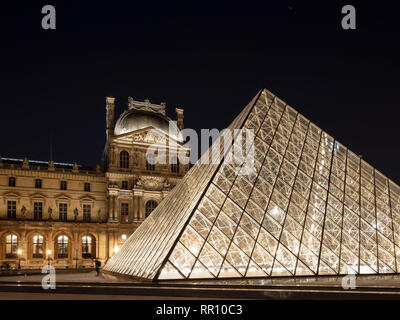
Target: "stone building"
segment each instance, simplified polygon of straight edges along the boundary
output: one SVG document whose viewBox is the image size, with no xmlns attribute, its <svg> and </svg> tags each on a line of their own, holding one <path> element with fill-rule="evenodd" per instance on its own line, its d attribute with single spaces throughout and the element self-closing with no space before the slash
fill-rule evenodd
<svg viewBox="0 0 400 320">
<path fill-rule="evenodd" d="M 77 164 L 37 161 L 25 159 L 0 158 L 0 264 L 4 265 L 8 264 L 11 268 L 36 269 L 49 263 L 57 268 L 74 268 L 93 267 L 93 258 L 97 258 L 104 264 L 120 247 L 189 169 L 189 165 L 181 164 L 169 155 L 179 148 L 189 155 L 189 150 L 182 147 L 183 143 L 179 131 L 183 126 L 183 109 L 176 109 L 176 123 L 165 115 L 165 104 L 157 105 L 146 100 L 142 103 L 129 98 L 128 107 L 115 123 L 115 98 L 107 97 L 106 102 L 106 142 L 103 159 L 104 169 L 98 165 L 94 170 Z M 153 163 L 146 158 L 146 149 L 157 141 L 168 154 L 166 164 Z"/>
</svg>

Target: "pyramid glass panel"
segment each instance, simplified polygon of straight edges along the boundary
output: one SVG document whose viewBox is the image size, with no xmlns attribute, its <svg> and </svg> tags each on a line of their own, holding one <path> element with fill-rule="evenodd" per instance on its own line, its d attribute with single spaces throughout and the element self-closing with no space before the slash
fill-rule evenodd
<svg viewBox="0 0 400 320">
<path fill-rule="evenodd" d="M 223 135 L 219 138 L 124 244 L 119 252 L 109 259 L 103 270 L 107 272 L 152 280 L 213 279 L 289 276 L 307 276 L 357 274 L 384 274 L 400 272 L 400 187 L 343 145 L 267 90 L 261 90 L 230 125 L 228 129 L 252 129 L 255 138 L 248 142 L 254 152 L 246 154 L 246 132 L 239 130 L 235 139 L 229 142 L 228 151 L 223 148 Z M 203 163 L 207 156 L 221 159 L 216 163 Z M 250 163 L 254 165 L 250 171 L 245 165 Z M 225 161 L 238 154 L 232 162 Z"/>
</svg>

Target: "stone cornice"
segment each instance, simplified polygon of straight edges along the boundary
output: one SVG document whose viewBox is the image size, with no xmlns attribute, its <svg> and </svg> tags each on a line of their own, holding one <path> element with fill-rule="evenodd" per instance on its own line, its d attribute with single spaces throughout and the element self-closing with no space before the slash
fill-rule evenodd
<svg viewBox="0 0 400 320">
<path fill-rule="evenodd" d="M 94 181 L 105 182 L 105 174 L 103 173 L 97 175 L 91 174 L 78 173 L 66 172 L 62 172 L 43 170 L 22 169 L 18 168 L 0 168 L 0 175 L 6 175 L 20 177 L 22 176 L 27 177 L 38 177 L 58 179 L 73 180 L 90 181 Z"/>
</svg>

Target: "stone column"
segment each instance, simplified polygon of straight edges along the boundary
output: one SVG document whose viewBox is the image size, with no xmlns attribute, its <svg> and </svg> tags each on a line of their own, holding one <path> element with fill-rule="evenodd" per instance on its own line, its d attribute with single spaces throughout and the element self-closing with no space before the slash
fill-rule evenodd
<svg viewBox="0 0 400 320">
<path fill-rule="evenodd" d="M 114 198 L 113 204 L 114 202 L 113 215 L 113 219 L 114 221 L 118 220 L 118 201 L 117 196 L 112 197 Z"/>
<path fill-rule="evenodd" d="M 108 220 L 111 221 L 112 221 L 113 215 L 113 202 L 114 196 L 110 195 L 109 196 L 109 216 Z"/>
<path fill-rule="evenodd" d="M 133 220 L 135 221 L 139 219 L 139 207 L 138 196 L 134 196 L 133 199 Z"/>
<path fill-rule="evenodd" d="M 139 199 L 139 216 L 140 220 L 144 220 L 145 218 L 145 208 L 144 199 L 145 198 L 141 197 Z"/>
</svg>

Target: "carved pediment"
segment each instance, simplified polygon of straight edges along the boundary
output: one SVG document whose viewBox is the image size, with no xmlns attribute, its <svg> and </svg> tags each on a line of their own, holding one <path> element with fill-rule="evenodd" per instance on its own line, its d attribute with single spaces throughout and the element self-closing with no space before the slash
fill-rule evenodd
<svg viewBox="0 0 400 320">
<path fill-rule="evenodd" d="M 164 186 L 165 178 L 163 177 L 159 177 L 143 176 L 142 178 L 141 176 L 140 182 L 141 186 L 146 190 L 156 191 L 160 191 L 163 190 Z"/>
<path fill-rule="evenodd" d="M 162 145 L 168 144 L 168 146 L 177 146 L 182 144 L 178 142 L 174 139 L 165 134 L 164 132 L 156 128 L 152 127 L 148 127 L 136 131 L 127 133 L 119 136 L 114 139 L 114 142 L 119 143 L 131 144 L 136 143 L 152 144 L 157 143 L 164 144 Z"/>
<path fill-rule="evenodd" d="M 3 197 L 8 198 L 18 198 L 21 196 L 17 193 L 11 192 L 5 192 L 4 194 L 3 192 Z"/>
</svg>

